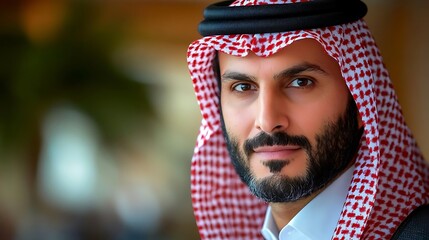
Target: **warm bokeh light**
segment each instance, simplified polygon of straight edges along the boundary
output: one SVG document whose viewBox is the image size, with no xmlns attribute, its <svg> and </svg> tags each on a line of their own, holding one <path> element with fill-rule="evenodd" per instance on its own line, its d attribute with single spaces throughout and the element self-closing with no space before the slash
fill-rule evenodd
<svg viewBox="0 0 429 240">
<path fill-rule="evenodd" d="M 190 162 L 201 119 L 186 64 L 186 49 L 190 43 L 198 38 L 197 25 L 202 18 L 202 10 L 214 0 L 123 0 L 119 1 L 71 0 L 7 0 L 0 3 L 0 239 L 198 239 L 190 195 Z M 425 23 L 429 22 L 429 2 L 417 1 L 363 0 L 370 6 L 366 19 L 377 40 L 394 83 L 407 120 L 425 156 L 429 159 L 429 129 L 425 126 L 429 119 L 427 70 L 429 59 L 429 30 Z"/>
</svg>

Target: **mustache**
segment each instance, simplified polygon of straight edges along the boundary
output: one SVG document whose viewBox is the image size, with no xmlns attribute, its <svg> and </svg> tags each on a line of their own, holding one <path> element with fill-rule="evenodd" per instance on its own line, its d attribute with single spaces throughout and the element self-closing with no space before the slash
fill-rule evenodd
<svg viewBox="0 0 429 240">
<path fill-rule="evenodd" d="M 301 147 L 307 151 L 311 151 L 311 147 L 310 143 L 306 137 L 302 135 L 290 135 L 284 132 L 276 132 L 272 134 L 269 134 L 265 132 L 260 132 L 259 134 L 252 138 L 245 141 L 243 149 L 244 149 L 244 153 L 248 156 L 252 153 L 255 148 L 264 146 L 285 145 L 295 145 Z"/>
</svg>

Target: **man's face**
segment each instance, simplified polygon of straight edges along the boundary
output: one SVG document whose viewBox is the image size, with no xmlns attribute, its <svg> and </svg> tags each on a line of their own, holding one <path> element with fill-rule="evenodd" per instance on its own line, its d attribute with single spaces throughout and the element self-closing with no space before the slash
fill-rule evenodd
<svg viewBox="0 0 429 240">
<path fill-rule="evenodd" d="M 324 50 L 318 42 L 309 39 L 297 41 L 268 58 L 258 57 L 252 53 L 242 58 L 219 53 L 219 59 L 221 79 L 221 102 L 224 131 L 232 161 L 238 174 L 255 195 L 268 202 L 284 202 L 295 201 L 310 195 L 328 184 L 349 166 L 358 148 L 361 132 L 356 107 L 342 78 L 338 64 Z"/>
</svg>

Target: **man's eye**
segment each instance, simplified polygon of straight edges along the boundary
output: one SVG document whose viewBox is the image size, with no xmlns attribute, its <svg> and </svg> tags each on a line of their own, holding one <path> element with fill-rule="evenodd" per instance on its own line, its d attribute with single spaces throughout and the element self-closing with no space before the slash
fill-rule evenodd
<svg viewBox="0 0 429 240">
<path fill-rule="evenodd" d="M 315 83 L 310 79 L 306 78 L 298 78 L 296 79 L 295 79 L 291 82 L 290 83 L 288 86 L 289 87 L 304 88 L 310 86 Z"/>
<path fill-rule="evenodd" d="M 232 88 L 233 91 L 242 92 L 254 90 L 257 89 L 252 84 L 246 83 L 237 83 L 239 84 L 235 84 Z"/>
</svg>

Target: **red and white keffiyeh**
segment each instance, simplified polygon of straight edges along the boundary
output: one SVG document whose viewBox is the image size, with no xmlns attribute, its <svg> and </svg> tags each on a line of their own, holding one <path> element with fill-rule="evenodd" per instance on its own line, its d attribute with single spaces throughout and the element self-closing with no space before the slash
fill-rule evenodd
<svg viewBox="0 0 429 240">
<path fill-rule="evenodd" d="M 357 104 L 364 126 L 364 138 L 359 149 L 349 193 L 332 239 L 390 239 L 396 229 L 413 209 L 429 202 L 429 168 L 426 164 L 409 129 L 406 125 L 392 85 L 375 42 L 363 19 L 354 22 L 325 28 L 277 33 L 208 36 L 194 42 L 189 46 L 187 60 L 196 95 L 203 117 L 191 167 L 191 187 L 194 212 L 199 230 L 202 239 L 263 239 L 260 232 L 266 211 L 267 204 L 252 195 L 245 184 L 241 182 L 230 161 L 220 125 L 218 90 L 217 82 L 212 67 L 212 61 L 216 51 L 238 56 L 246 56 L 250 50 L 259 56 L 269 56 L 297 40 L 309 38 L 317 40 L 331 57 L 337 61 L 347 85 Z M 236 0 L 233 5 L 287 4 L 298 1 L 291 0 Z"/>
</svg>

